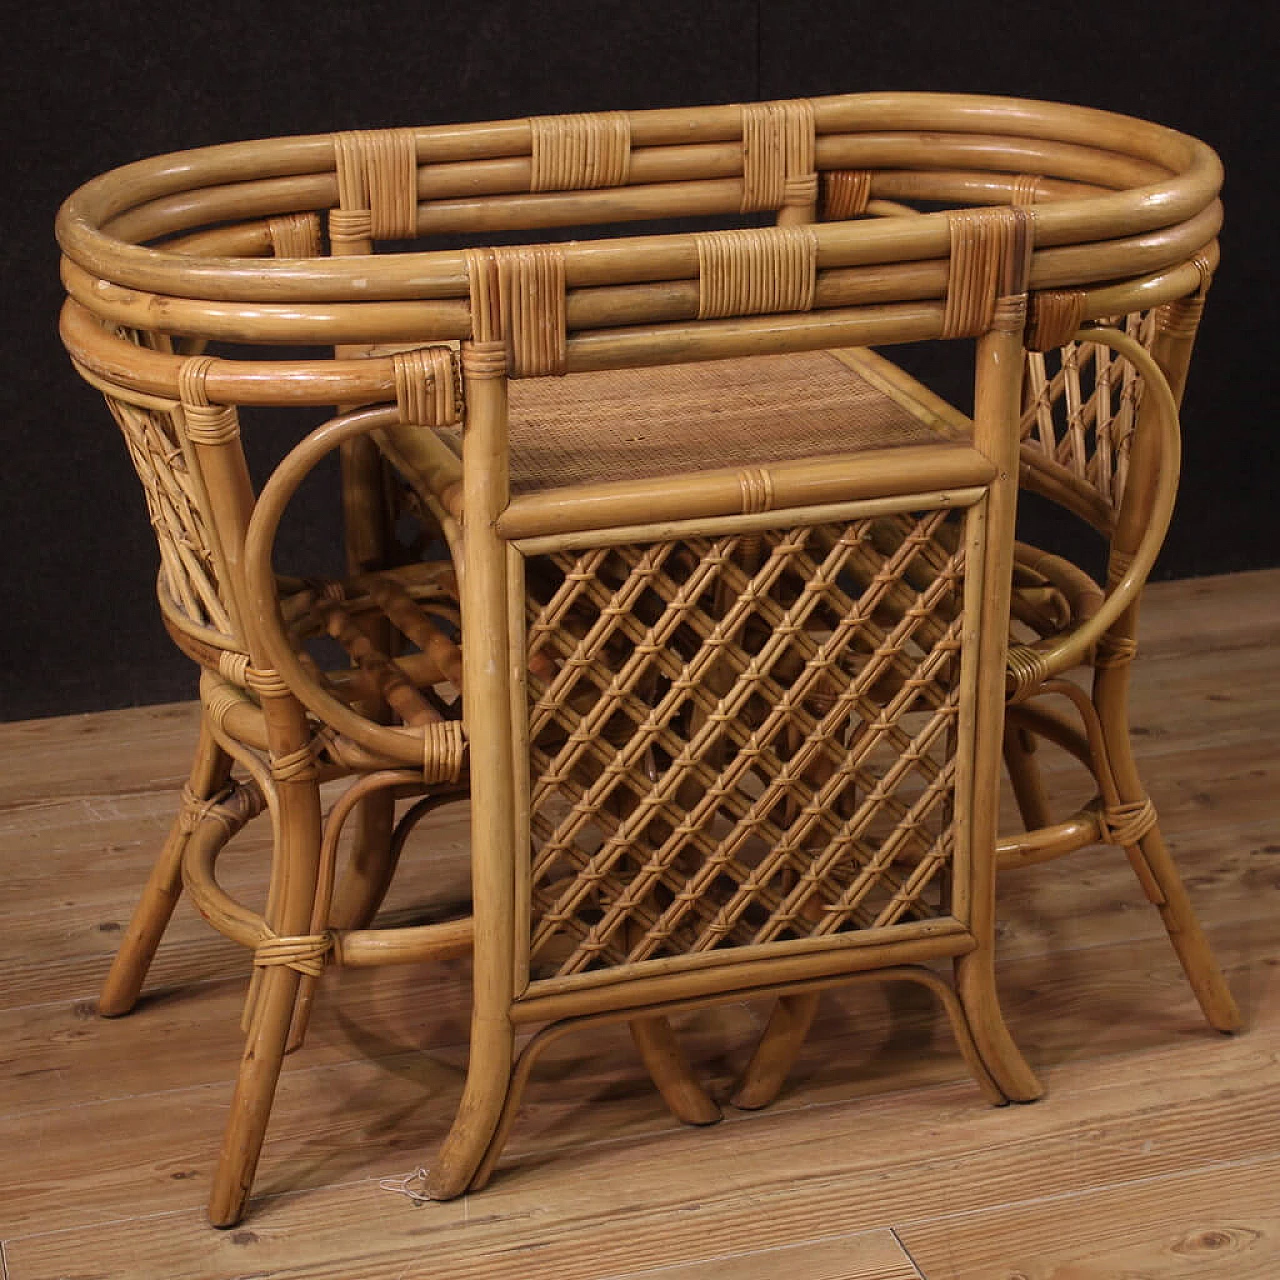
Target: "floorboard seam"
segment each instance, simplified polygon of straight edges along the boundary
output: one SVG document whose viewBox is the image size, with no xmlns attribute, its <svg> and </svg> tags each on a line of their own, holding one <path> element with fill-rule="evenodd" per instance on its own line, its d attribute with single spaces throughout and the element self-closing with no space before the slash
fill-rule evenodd
<svg viewBox="0 0 1280 1280">
<path fill-rule="evenodd" d="M 841 1241 L 852 1241 L 866 1237 L 889 1234 L 901 1248 L 901 1244 L 892 1228 L 877 1227 L 849 1233 L 840 1232 L 806 1237 L 789 1243 L 756 1249 L 717 1253 L 641 1270 L 632 1269 L 621 1273 L 614 1272 L 597 1280 L 644 1280 L 648 1277 L 685 1274 L 690 1266 L 719 1262 L 743 1261 L 775 1254 L 780 1255 L 792 1250 Z M 907 1253 L 908 1260 L 922 1280 L 927 1279 Z"/>
<path fill-rule="evenodd" d="M 890 1226 L 889 1231 L 919 1279 L 920 1280 L 929 1280 L 901 1237 L 896 1226 Z"/>
</svg>

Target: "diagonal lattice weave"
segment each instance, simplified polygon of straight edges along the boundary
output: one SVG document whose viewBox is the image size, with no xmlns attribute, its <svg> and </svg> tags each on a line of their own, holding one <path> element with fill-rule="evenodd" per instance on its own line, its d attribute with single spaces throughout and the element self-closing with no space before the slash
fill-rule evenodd
<svg viewBox="0 0 1280 1280">
<path fill-rule="evenodd" d="M 952 823 L 964 571 L 953 513 L 931 512 L 830 525 L 560 553 L 528 562 L 532 862 L 532 961 L 535 976 L 563 974 L 741 945 L 790 940 L 945 915 Z"/>
<path fill-rule="evenodd" d="M 1049 352 L 1027 352 L 1026 398 L 1021 423 L 1022 439 L 1052 462 L 1095 490 L 1113 510 L 1120 506 L 1126 482 L 1130 444 L 1141 401 L 1142 380 L 1128 360 L 1098 344 L 1072 342 Z M 1131 314 L 1116 323 L 1149 349 L 1155 334 L 1156 312 Z"/>
<path fill-rule="evenodd" d="M 159 545 L 162 584 L 173 602 L 190 620 L 227 634 L 232 630 L 230 618 L 221 596 L 209 531 L 200 506 L 196 481 L 188 469 L 170 413 L 136 406 L 108 396 L 107 403 L 121 430 L 145 494 L 149 515 Z"/>
</svg>

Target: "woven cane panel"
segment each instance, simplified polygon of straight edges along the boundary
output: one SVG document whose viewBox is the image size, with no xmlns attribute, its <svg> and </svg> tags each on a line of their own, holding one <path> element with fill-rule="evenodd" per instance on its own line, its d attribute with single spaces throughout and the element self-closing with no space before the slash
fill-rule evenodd
<svg viewBox="0 0 1280 1280">
<path fill-rule="evenodd" d="M 190 473 L 169 413 L 140 407 L 106 396 L 107 403 L 123 435 L 144 493 L 159 549 L 161 587 L 177 607 L 191 622 L 230 634 L 230 618 L 220 598 L 214 560 L 208 529 L 199 504 L 195 480 Z"/>
<path fill-rule="evenodd" d="M 945 916 L 956 834 L 953 826 L 963 573 L 956 514 L 931 512 L 839 524 L 570 552 L 532 559 L 527 566 L 532 856 L 532 974 L 549 977 L 751 944 L 779 943 Z"/>
<path fill-rule="evenodd" d="M 1143 380 L 1130 363 L 1103 345 L 1073 342 L 1045 353 L 1027 352 L 1026 391 L 1021 426 L 1022 441 L 1066 471 L 1078 482 L 1096 491 L 1115 511 L 1121 503 L 1126 482 L 1131 439 L 1141 402 Z M 1155 311 L 1131 314 L 1115 323 L 1149 349 L 1155 334 Z"/>
<path fill-rule="evenodd" d="M 510 386 L 510 460 L 512 493 L 519 494 L 592 482 L 606 482 L 694 473 L 740 463 L 756 465 L 876 448 L 938 442 L 937 431 L 830 353 L 816 352 L 575 374 L 563 379 L 518 380 Z"/>
</svg>

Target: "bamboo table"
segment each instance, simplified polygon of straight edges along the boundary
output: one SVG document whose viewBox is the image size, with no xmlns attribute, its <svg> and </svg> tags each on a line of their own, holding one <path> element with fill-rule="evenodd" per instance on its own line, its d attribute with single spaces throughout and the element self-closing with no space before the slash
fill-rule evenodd
<svg viewBox="0 0 1280 1280">
<path fill-rule="evenodd" d="M 1102 841 L 1122 846 L 1159 911 L 1211 1023 L 1230 1030 L 1239 1019 L 1190 908 L 1130 754 L 1125 706 L 1140 591 L 1169 521 L 1177 476 L 1177 402 L 1217 249 L 1220 167 L 1209 147 L 1159 126 L 1079 108 L 992 98 L 893 94 L 363 132 L 236 144 L 138 162 L 89 182 L 60 211 L 65 342 L 80 373 L 104 392 L 138 469 L 161 548 L 160 603 L 168 630 L 200 667 L 204 726 L 183 804 L 104 989 L 103 1013 L 128 1012 L 183 885 L 212 924 L 253 951 L 246 1045 L 209 1212 L 223 1226 L 243 1214 L 285 1049 L 301 1043 L 316 982 L 328 966 L 473 956 L 471 1066 L 453 1129 L 430 1173 L 432 1195 L 450 1197 L 489 1178 L 536 1055 L 564 1031 L 624 1019 L 672 1111 L 697 1124 L 720 1114 L 683 1059 L 667 1019 L 674 1010 L 769 993 L 778 1003 L 733 1100 L 762 1106 L 780 1087 L 824 985 L 867 977 L 922 982 L 940 997 L 974 1077 L 993 1100 L 1031 1100 L 1040 1090 L 1000 1017 L 994 982 L 994 872 Z M 473 902 L 465 917 L 395 929 L 373 919 L 415 822 L 434 806 L 465 793 L 472 808 Z M 334 453 L 341 457 L 347 564 L 327 573 L 283 573 L 277 536 L 303 483 Z M 1014 539 L 1019 479 L 1095 526 L 1110 547 L 1107 583 Z M 250 908 L 219 885 L 215 863 L 225 844 L 266 811 L 274 834 L 268 902 Z M 954 345 L 973 369 L 973 409 L 961 414 L 870 347 Z M 1098 783 L 1093 803 L 1055 819 L 1031 752 L 1043 737 L 1077 754 Z M 1003 753 L 1028 830 L 997 838 L 997 783 Z M 618 234 L 618 223 L 696 218 L 706 230 Z M 264 471 L 246 457 L 245 436 L 287 441 Z M 1083 663 L 1096 669 L 1092 696 L 1062 676 Z M 434 238 L 459 232 L 480 247 L 432 249 Z M 342 778 L 347 788 L 325 813 L 320 786 Z"/>
</svg>

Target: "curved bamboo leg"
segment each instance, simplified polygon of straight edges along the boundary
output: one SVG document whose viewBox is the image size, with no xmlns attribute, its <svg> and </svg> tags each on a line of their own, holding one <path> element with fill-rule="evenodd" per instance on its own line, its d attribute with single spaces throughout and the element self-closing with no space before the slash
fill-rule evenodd
<svg viewBox="0 0 1280 1280">
<path fill-rule="evenodd" d="M 732 1105 L 740 1109 L 754 1110 L 770 1105 L 776 1098 L 797 1058 L 814 1020 L 819 1001 L 819 993 L 814 991 L 780 997 L 775 1003 L 768 1022 L 730 1099 Z"/>
<path fill-rule="evenodd" d="M 124 1015 L 133 1009 L 150 965 L 182 891 L 181 862 L 199 809 L 228 783 L 233 761 L 214 740 L 207 722 L 202 715 L 199 737 L 187 785 L 183 793 L 181 806 L 154 865 L 102 987 L 98 1005 L 99 1014 L 109 1017 Z"/>
<path fill-rule="evenodd" d="M 511 1130 L 533 1067 L 544 1050 L 563 1037 L 585 1027 L 613 1023 L 626 1016 L 621 1010 L 606 1013 L 567 1018 L 543 1027 L 523 1047 L 511 1073 L 499 1115 L 482 1158 L 477 1165 L 465 1190 L 480 1191 L 488 1184 Z M 627 1018 L 633 1035 L 647 1066 L 646 1046 L 663 1048 L 666 1035 L 675 1043 L 666 1016 L 652 1015 L 641 1019 Z M 721 1118 L 721 1114 L 709 1095 L 701 1106 L 707 1120 L 687 1119 L 672 1101 L 667 1091 L 655 1076 L 660 1092 L 678 1118 L 687 1123 L 706 1124 Z M 670 1059 L 659 1065 L 657 1073 L 683 1090 L 686 1080 L 692 1081 L 693 1089 L 701 1093 L 701 1087 L 691 1076 L 677 1045 L 674 1050 L 680 1057 L 681 1067 L 673 1074 L 670 1069 Z M 682 1093 L 679 1105 L 691 1108 L 699 1105 L 688 1093 Z M 665 1032 L 650 1025 L 636 1034 L 636 1022 L 665 1026 Z M 716 1112 L 712 1117 L 707 1110 L 708 1106 Z"/>
<path fill-rule="evenodd" d="M 523 1047 L 511 1073 L 502 1108 L 486 1149 L 465 1190 L 482 1191 L 491 1178 L 511 1130 L 526 1086 L 534 1065 L 541 1052 L 556 1040 L 577 1027 L 575 1019 L 543 1027 Z"/>
<path fill-rule="evenodd" d="M 1040 769 L 1034 757 L 1036 741 L 1032 734 L 1020 726 L 1006 723 L 1003 741 L 1004 760 L 1024 827 L 1028 832 L 1051 825 L 1050 809 Z"/>
<path fill-rule="evenodd" d="M 251 987 L 249 1006 L 252 1010 L 219 1158 L 211 1188 L 208 1213 L 213 1226 L 232 1227 L 242 1218 L 252 1185 L 288 1040 L 301 974 L 287 964 L 273 963 L 257 968 L 258 979 Z M 313 777 L 295 777 L 277 782 L 277 846 L 272 866 L 271 929 L 280 938 L 308 935 L 315 903 L 321 839 L 319 787 Z"/>
<path fill-rule="evenodd" d="M 904 966 L 894 972 L 894 977 L 919 983 L 935 994 L 947 1016 L 963 1060 L 985 1097 L 995 1106 L 1002 1106 L 1013 1100 L 1031 1100 L 1013 1098 L 995 1077 L 978 1048 L 971 1025 L 956 991 L 937 974 L 926 968 Z"/>
<path fill-rule="evenodd" d="M 1206 1020 L 1216 1029 L 1227 1034 L 1242 1028 L 1244 1020 L 1194 911 L 1181 876 L 1156 822 L 1135 844 L 1124 848 L 1149 900 L 1157 908 L 1174 949 Z M 1121 803 L 1136 804 L 1148 801 L 1133 757 L 1127 717 L 1127 668 L 1119 666 L 1100 669 L 1095 684 L 1095 695 L 1115 787 Z"/>
<path fill-rule="evenodd" d="M 337 804 L 329 819 L 321 855 L 321 871 L 311 923 L 312 934 L 331 926 L 338 929 L 363 927 L 373 918 L 390 882 L 401 847 L 394 839 L 394 797 L 387 791 L 376 789 L 360 796 L 350 811 L 357 821 L 351 871 L 338 888 L 352 880 L 356 882 L 341 911 L 335 909 L 333 881 L 337 857 L 337 839 L 349 819 L 346 805 L 351 793 Z M 286 1053 L 294 1053 L 303 1043 L 313 1007 L 319 975 L 305 975 L 299 985 Z M 366 775 L 364 787 L 374 780 Z"/>
<path fill-rule="evenodd" d="M 421 798 L 398 827 L 394 820 L 394 794 L 390 789 L 395 783 L 417 783 L 412 771 L 393 771 L 364 776 L 333 808 L 327 820 L 315 908 L 311 922 L 312 934 L 331 927 L 340 930 L 365 928 L 372 921 L 390 883 L 408 835 L 417 818 L 451 798 L 447 793 Z M 338 910 L 332 904 L 335 894 L 333 888 L 339 836 L 353 814 L 357 822 L 355 862 L 363 850 L 369 854 L 361 870 L 354 873 L 358 884 L 348 895 L 344 909 Z M 287 1051 L 291 1053 L 301 1047 L 310 1017 L 320 976 L 306 975 L 300 984 Z"/>
<path fill-rule="evenodd" d="M 463 1097 L 451 1129 L 428 1173 L 425 1190 L 430 1199 L 450 1200 L 470 1188 L 492 1149 L 495 1163 L 515 1109 L 510 1100 L 513 1092 L 518 1102 L 519 1091 L 512 1078 L 514 1038 L 509 1019 L 487 1022 L 473 1019 L 469 1064 Z"/>
<path fill-rule="evenodd" d="M 463 700 L 470 747 L 472 890 L 474 907 L 473 994 L 468 1071 L 459 1110 L 427 1177 L 426 1192 L 432 1199 L 449 1199 L 465 1191 L 485 1156 L 500 1124 L 511 1085 L 515 1033 L 510 1014 L 516 995 L 516 972 L 528 961 L 527 949 L 517 947 L 521 915 L 528 910 L 527 885 L 517 888 L 527 812 L 516 772 L 528 769 L 514 707 L 522 691 L 510 675 L 518 666 L 515 621 L 524 609 L 510 598 L 521 588 L 523 571 L 520 555 L 497 537 L 494 526 L 507 494 L 505 469 L 493 462 L 505 456 L 507 433 L 507 386 L 482 348 L 464 344 L 461 356 L 468 418 L 463 443 L 466 525 L 461 598 L 464 631 L 468 637 L 463 650 Z M 497 291 L 496 267 L 489 261 L 475 266 L 486 287 Z M 484 316 L 474 342 L 489 343 L 495 333 Z"/>
<path fill-rule="evenodd" d="M 1218 1030 L 1231 1033 L 1243 1025 L 1241 1016 L 1191 905 L 1182 880 L 1155 822 L 1150 820 L 1135 842 L 1125 842 L 1126 852 L 1148 896 L 1158 909 L 1173 946 L 1207 1021 Z M 1136 602 L 1119 617 L 1099 650 L 1092 691 L 1118 800 L 1126 809 L 1150 804 L 1134 761 L 1128 716 L 1130 665 L 1137 644 L 1139 607 Z M 1145 428 L 1145 417 L 1153 411 L 1154 398 L 1144 397 L 1137 429 L 1133 434 L 1124 498 L 1113 535 L 1109 578 L 1122 574 L 1139 544 L 1150 510 L 1160 462 L 1158 438 Z M 1203 287 L 1197 294 L 1166 306 L 1151 343 L 1151 353 L 1167 376 L 1175 399 L 1180 402 L 1203 300 Z"/>
<path fill-rule="evenodd" d="M 636 1018 L 629 1023 L 631 1034 L 645 1066 L 665 1102 L 677 1119 L 686 1124 L 701 1126 L 713 1124 L 723 1118 L 721 1110 L 695 1077 L 666 1017 Z"/>
<path fill-rule="evenodd" d="M 995 902 L 995 862 L 997 837 L 999 752 L 1005 724 L 1005 679 L 1018 471 L 1016 432 L 1008 429 L 1019 419 L 1023 360 L 1022 340 L 1016 326 L 996 325 L 977 339 L 973 444 L 994 461 L 999 473 L 988 494 L 985 525 L 969 524 L 965 537 L 974 540 L 981 555 L 981 597 L 975 622 L 980 627 L 971 657 L 974 676 L 972 737 L 958 743 L 958 754 L 966 776 L 965 814 L 969 844 L 964 916 L 977 946 L 954 961 L 955 989 L 977 1053 L 999 1090 L 1011 1101 L 1028 1101 L 1041 1096 L 1042 1088 L 1013 1041 L 1000 1010 L 994 974 Z"/>
<path fill-rule="evenodd" d="M 957 997 L 972 1040 L 975 1053 L 1001 1094 L 1012 1102 L 1031 1102 L 1042 1096 L 1043 1088 L 1012 1039 L 999 1006 L 995 981 L 993 957 L 988 949 L 980 948 L 956 959 L 954 966 Z"/>
<path fill-rule="evenodd" d="M 816 1012 L 818 991 L 809 991 L 780 998 L 732 1099 L 733 1105 L 745 1109 L 756 1109 L 770 1104 L 776 1097 L 799 1052 Z M 994 1078 L 976 1044 L 968 1018 L 955 992 L 937 975 L 926 969 L 901 966 L 884 973 L 870 972 L 862 977 L 911 981 L 923 986 L 937 997 L 950 1023 L 953 1034 L 967 1067 L 987 1099 L 994 1105 L 1005 1105 L 1011 1098 Z"/>
<path fill-rule="evenodd" d="M 358 437 L 339 446 L 345 542 L 349 572 L 362 573 L 386 566 L 392 541 L 390 530 L 392 519 L 388 497 L 387 465 L 372 440 Z M 395 865 L 392 843 L 394 827 L 394 798 L 389 794 L 377 793 L 363 798 L 357 810 L 355 836 L 349 871 L 339 884 L 329 913 L 333 927 L 341 929 L 364 928 L 371 921 L 388 889 Z M 384 653 L 390 652 L 391 627 L 384 619 L 376 623 L 374 640 Z M 365 354 L 367 347 L 334 348 L 338 354 Z M 355 251 L 349 242 L 340 243 L 339 257 Z M 375 715 L 385 720 L 388 710 L 383 703 Z"/>
</svg>

